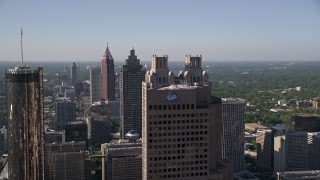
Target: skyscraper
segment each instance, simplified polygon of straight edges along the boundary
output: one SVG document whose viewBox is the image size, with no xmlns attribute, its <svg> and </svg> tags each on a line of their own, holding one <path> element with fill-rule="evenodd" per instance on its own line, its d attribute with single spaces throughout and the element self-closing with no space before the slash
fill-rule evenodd
<svg viewBox="0 0 320 180">
<path fill-rule="evenodd" d="M 271 129 L 258 129 L 256 134 L 257 152 L 257 158 L 256 163 L 257 171 L 260 173 L 269 173 L 271 174 L 273 170 L 273 157 L 274 145 L 273 141 L 274 139 L 273 134 Z"/>
<path fill-rule="evenodd" d="M 78 74 L 77 72 L 78 70 L 77 64 L 76 66 L 75 61 L 73 61 L 71 68 L 71 82 L 74 87 L 77 81 L 78 76 L 77 78 Z"/>
<path fill-rule="evenodd" d="M 115 80 L 114 65 L 114 61 L 109 49 L 107 45 L 107 47 L 106 50 L 103 56 L 101 64 L 101 98 L 104 100 L 114 100 L 115 98 Z"/>
<path fill-rule="evenodd" d="M 222 122 L 223 126 L 222 137 L 222 157 L 230 159 L 234 162 L 234 172 L 236 173 L 240 172 L 244 170 L 244 111 L 245 101 L 242 99 L 222 98 Z"/>
<path fill-rule="evenodd" d="M 120 135 L 123 140 L 126 133 L 130 130 L 135 130 L 141 136 L 142 123 L 141 112 L 142 111 L 141 107 L 142 81 L 144 80 L 145 72 L 142 65 L 140 65 L 140 61 L 135 54 L 135 50 L 132 48 L 129 55 L 125 65 L 122 66 L 120 73 Z"/>
<path fill-rule="evenodd" d="M 59 130 L 57 131 L 64 130 L 65 128 L 65 126 L 67 122 L 71 122 L 76 120 L 76 106 L 75 102 L 70 101 L 66 100 L 62 100 L 64 101 L 60 101 L 56 102 L 56 112 L 55 110 L 56 115 L 55 130 Z"/>
<path fill-rule="evenodd" d="M 92 105 L 95 102 L 99 102 L 101 99 L 101 69 L 98 67 L 90 67 L 90 100 Z"/>
<path fill-rule="evenodd" d="M 8 175 L 9 179 L 23 179 L 25 180 L 44 179 L 44 141 L 43 110 L 43 71 L 42 66 L 36 69 L 32 69 L 27 66 L 23 65 L 10 69 L 6 70 L 5 76 L 6 82 L 7 105 L 8 123 Z"/>
<path fill-rule="evenodd" d="M 168 56 L 158 57 L 154 55 L 152 58 L 152 66 L 151 70 L 147 72 L 142 87 L 142 140 L 142 179 L 203 179 L 232 179 L 233 175 L 232 167 L 232 163 L 222 159 L 221 146 L 222 115 L 221 99 L 211 96 L 211 88 L 207 79 L 206 72 L 202 71 L 201 64 L 202 57 L 186 56 L 186 67 L 185 71 L 180 73 L 182 84 L 173 84 L 174 77 L 172 72 L 168 68 Z"/>
</svg>

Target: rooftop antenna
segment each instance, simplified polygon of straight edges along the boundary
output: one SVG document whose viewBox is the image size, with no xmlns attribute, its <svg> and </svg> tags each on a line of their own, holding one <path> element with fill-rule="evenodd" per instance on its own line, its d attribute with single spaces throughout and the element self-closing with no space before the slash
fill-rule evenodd
<svg viewBox="0 0 320 180">
<path fill-rule="evenodd" d="M 20 41 L 21 45 L 21 52 L 22 66 L 24 62 L 23 61 L 23 38 L 22 40 L 23 34 L 23 30 L 21 26 L 21 37 Z"/>
</svg>

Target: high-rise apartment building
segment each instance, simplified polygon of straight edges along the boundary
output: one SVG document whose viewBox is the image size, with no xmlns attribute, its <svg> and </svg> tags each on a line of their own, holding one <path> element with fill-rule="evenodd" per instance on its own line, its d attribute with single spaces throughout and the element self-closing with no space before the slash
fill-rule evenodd
<svg viewBox="0 0 320 180">
<path fill-rule="evenodd" d="M 71 67 L 71 82 L 74 87 L 76 83 L 77 82 L 78 74 L 78 68 L 74 60 Z"/>
<path fill-rule="evenodd" d="M 122 66 L 120 73 L 120 85 L 119 83 L 120 91 L 120 135 L 123 140 L 126 133 L 130 130 L 135 130 L 141 137 L 142 121 L 141 115 L 142 109 L 141 110 L 142 93 L 142 81 L 144 80 L 145 72 L 142 65 L 140 65 L 140 61 L 135 54 L 135 50 L 132 48 L 129 55 L 125 65 Z"/>
<path fill-rule="evenodd" d="M 222 162 L 221 147 L 222 115 L 221 99 L 211 96 L 211 88 L 207 80 L 207 76 L 201 67 L 201 56 L 194 57 L 186 56 L 186 66 L 185 70 L 181 72 L 181 77 L 182 84 L 174 84 L 174 74 L 168 70 L 168 56 L 158 57 L 154 55 L 152 58 L 152 65 L 151 70 L 147 72 L 142 89 L 142 148 L 142 179 L 146 180 L 149 179 L 232 179 L 233 170 L 232 163 Z"/>
<path fill-rule="evenodd" d="M 98 102 L 101 101 L 101 68 L 97 67 L 90 67 L 90 100 L 92 105 L 94 102 Z"/>
<path fill-rule="evenodd" d="M 222 135 L 222 157 L 230 159 L 234 164 L 234 172 L 236 173 L 240 172 L 244 170 L 244 114 L 245 100 L 241 99 L 222 98 L 222 122 L 223 126 Z"/>
<path fill-rule="evenodd" d="M 142 148 L 141 139 L 133 142 L 129 142 L 126 138 L 125 140 L 116 140 L 101 145 L 101 149 L 102 155 L 105 155 L 106 157 L 102 159 L 102 180 L 121 180 L 125 179 L 136 180 L 142 180 Z"/>
<path fill-rule="evenodd" d="M 103 56 L 101 63 L 101 98 L 104 100 L 114 100 L 115 98 L 115 78 L 114 65 L 114 61 L 109 49 L 108 46 L 107 46 L 106 50 Z"/>
<path fill-rule="evenodd" d="M 71 101 L 65 100 L 61 100 L 63 101 L 57 101 L 56 104 L 56 109 L 55 113 L 56 117 L 55 126 L 55 130 L 59 131 L 65 129 L 65 125 L 67 122 L 71 122 L 76 120 L 76 103 Z"/>
<path fill-rule="evenodd" d="M 6 86 L 7 104 L 8 126 L 8 175 L 9 179 L 25 179 L 23 180 L 43 179 L 44 169 L 44 142 L 43 109 L 44 111 L 43 102 L 43 68 L 32 69 L 24 64 L 13 69 L 6 70 L 5 74 Z"/>
</svg>

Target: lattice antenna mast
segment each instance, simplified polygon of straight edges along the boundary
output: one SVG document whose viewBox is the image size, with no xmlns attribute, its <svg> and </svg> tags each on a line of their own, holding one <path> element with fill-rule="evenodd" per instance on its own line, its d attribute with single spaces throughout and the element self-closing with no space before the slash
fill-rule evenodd
<svg viewBox="0 0 320 180">
<path fill-rule="evenodd" d="M 23 31 L 21 26 L 21 37 L 20 41 L 21 45 L 21 55 L 22 65 L 24 64 L 23 60 L 24 62 L 23 57 L 23 38 L 22 40 L 23 36 Z"/>
</svg>

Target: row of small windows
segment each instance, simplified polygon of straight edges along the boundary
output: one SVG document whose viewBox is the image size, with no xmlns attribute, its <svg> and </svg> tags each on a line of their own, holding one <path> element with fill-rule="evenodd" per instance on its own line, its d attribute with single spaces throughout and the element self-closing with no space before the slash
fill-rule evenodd
<svg viewBox="0 0 320 180">
<path fill-rule="evenodd" d="M 153 115 L 149 115 L 149 119 L 153 119 L 153 118 L 155 119 L 160 118 L 158 119 L 165 118 L 178 118 L 183 117 L 181 118 L 186 117 L 207 117 L 208 114 L 206 113 L 195 113 L 197 114 L 191 113 L 193 114 L 167 114 Z"/>
<path fill-rule="evenodd" d="M 192 159 L 193 160 L 192 162 L 196 162 L 196 163 L 199 161 L 194 161 L 195 159 L 201 159 L 205 158 L 205 159 L 207 158 L 207 154 L 199 155 L 186 155 L 186 154 L 183 156 L 169 156 L 159 157 L 149 158 L 150 161 L 163 161 L 181 159 L 188 160 Z M 184 164 L 181 163 L 183 162 L 179 162 L 178 161 L 177 165 L 188 165 L 191 163 L 187 161 L 182 163 Z M 200 164 L 203 164 L 204 161 L 200 161 L 199 160 Z M 182 152 L 182 150 L 177 150 L 180 152 Z M 179 154 L 181 153 L 176 153 Z"/>
<path fill-rule="evenodd" d="M 155 137 L 170 136 L 168 137 L 178 136 L 182 136 L 180 135 L 184 136 L 193 135 L 191 136 L 198 135 L 203 135 L 205 134 L 206 136 L 207 132 L 208 131 L 190 131 L 192 132 L 186 131 L 188 132 L 182 131 L 184 132 L 173 132 L 161 133 L 163 134 L 159 133 L 153 132 L 153 134 L 151 133 L 149 134 L 149 138 Z M 172 129 L 169 127 L 168 126 L 168 130 Z M 164 126 L 163 130 L 165 128 Z M 173 128 L 175 127 L 171 127 Z"/>
<path fill-rule="evenodd" d="M 175 136 L 182 136 L 191 135 L 191 133 L 189 132 L 169 132 L 165 133 L 149 133 L 150 140 L 153 137 L 158 137 L 169 136 L 173 142 L 176 141 L 197 141 L 201 140 L 199 141 L 205 140 L 206 142 L 207 138 L 208 137 L 193 137 L 195 136 L 187 137 L 179 138 L 175 138 Z M 194 135 L 198 135 L 201 133 L 199 132 L 203 132 L 202 134 L 204 134 L 204 132 L 203 131 L 196 131 L 196 132 L 192 134 Z M 159 140 L 161 140 L 160 138 Z"/>
<path fill-rule="evenodd" d="M 164 178 L 162 179 L 169 178 L 177 178 L 184 177 L 188 177 L 193 176 L 191 177 L 198 176 L 206 176 L 207 174 L 207 172 L 195 172 L 197 173 L 192 173 L 180 174 L 182 175 L 178 174 L 168 174 L 160 175 L 159 177 L 160 179 Z M 151 179 L 153 178 L 151 175 Z"/>
<path fill-rule="evenodd" d="M 160 149 L 164 148 L 162 149 L 173 148 L 178 148 L 182 147 L 180 148 L 189 147 L 206 147 L 209 145 L 206 143 L 201 142 L 199 143 L 187 143 L 179 144 L 159 145 L 160 144 L 154 145 L 148 145 L 149 149 Z M 164 143 L 166 142 L 164 138 L 162 142 Z M 168 142 L 171 142 L 170 138 Z M 152 141 L 154 142 L 157 140 Z M 159 143 L 161 143 L 160 141 Z M 164 150 L 163 152 L 165 152 Z M 168 154 L 170 154 L 169 152 Z"/>
<path fill-rule="evenodd" d="M 190 167 L 173 168 L 167 168 L 161 169 L 163 168 L 157 168 L 160 167 L 166 167 L 166 164 L 164 163 L 156 163 L 152 164 L 154 165 L 153 167 L 158 167 L 154 169 L 152 169 L 152 165 L 151 166 L 150 171 L 149 169 L 149 173 L 157 173 L 168 172 L 168 173 L 172 172 L 189 171 L 195 171 L 199 172 L 200 169 L 200 171 L 202 170 L 206 170 L 209 168 L 206 166 L 201 165 L 199 166 L 200 165 L 193 167 L 194 166 Z M 199 161 L 198 165 L 199 164 L 206 164 L 202 161 Z M 188 165 L 192 163 L 188 162 L 183 162 L 184 164 L 188 163 Z M 195 164 L 194 162 L 193 165 Z"/>
<path fill-rule="evenodd" d="M 149 110 L 173 110 L 188 109 L 194 109 L 195 107 L 195 105 L 193 104 L 174 104 L 172 105 L 149 105 Z"/>
<path fill-rule="evenodd" d="M 193 125 L 189 126 L 179 126 L 165 127 L 167 126 L 161 127 L 157 127 L 159 126 L 152 128 L 154 127 L 149 127 L 149 131 L 153 131 L 154 129 L 154 131 L 169 130 L 175 130 L 192 129 L 190 130 L 199 129 L 206 129 L 207 127 L 207 125 L 198 125 L 200 126 L 196 125 L 195 126 Z M 207 134 L 206 130 L 205 133 L 206 134 Z M 202 130 L 201 132 L 203 132 Z"/>
</svg>

